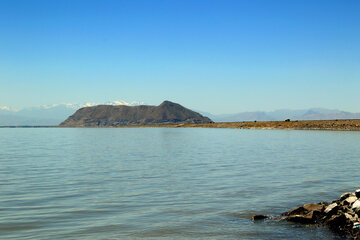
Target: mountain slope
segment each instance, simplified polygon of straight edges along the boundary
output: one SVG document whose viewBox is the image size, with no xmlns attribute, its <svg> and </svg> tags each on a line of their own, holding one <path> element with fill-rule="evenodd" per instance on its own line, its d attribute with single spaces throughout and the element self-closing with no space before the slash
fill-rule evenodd
<svg viewBox="0 0 360 240">
<path fill-rule="evenodd" d="M 169 101 L 165 101 L 158 106 L 149 106 L 145 105 L 135 106 L 120 106 L 100 105 L 98 106 L 82 108 L 59 125 L 63 127 L 84 127 L 107 126 L 134 125 L 161 124 L 186 123 L 209 123 L 213 122 L 209 118 L 205 117 L 198 113 L 190 110 L 178 104 Z"/>
</svg>

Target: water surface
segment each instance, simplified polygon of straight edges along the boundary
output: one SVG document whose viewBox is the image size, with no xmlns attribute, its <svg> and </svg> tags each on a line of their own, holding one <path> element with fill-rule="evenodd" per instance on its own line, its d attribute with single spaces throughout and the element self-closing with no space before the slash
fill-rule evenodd
<svg viewBox="0 0 360 240">
<path fill-rule="evenodd" d="M 358 186 L 360 176 L 355 172 L 360 154 L 360 132 L 326 131 L 264 130 L 158 128 L 82 129 L 30 128 L 3 129 L 0 133 L 0 239 L 291 239 L 340 239 L 326 229 L 275 221 L 253 223 L 248 219 L 255 214 L 265 214 L 278 215 L 301 204 L 312 202 L 331 201 L 344 192 L 354 191 Z"/>
</svg>

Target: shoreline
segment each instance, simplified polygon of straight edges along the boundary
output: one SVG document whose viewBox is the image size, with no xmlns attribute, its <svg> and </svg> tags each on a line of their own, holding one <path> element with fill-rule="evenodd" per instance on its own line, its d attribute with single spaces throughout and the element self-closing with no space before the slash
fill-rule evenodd
<svg viewBox="0 0 360 240">
<path fill-rule="evenodd" d="M 254 122 L 247 122 L 225 123 L 215 123 L 215 128 L 224 128 L 247 129 L 266 129 L 273 130 L 271 129 L 296 130 L 320 130 L 343 131 L 360 131 L 360 120 L 314 120 L 308 121 L 276 121 Z"/>
<path fill-rule="evenodd" d="M 151 127 L 174 128 L 219 128 L 242 129 L 273 129 L 296 130 L 326 130 L 349 131 L 360 131 L 360 118 L 355 120 L 322 120 L 300 121 L 273 121 L 241 122 L 228 122 L 208 123 L 170 124 L 163 124 L 141 125 L 132 125 L 112 126 L 108 126 L 104 128 L 145 128 Z M 78 127 L 84 127 L 83 125 Z M 103 128 L 102 126 L 98 128 Z"/>
<path fill-rule="evenodd" d="M 229 122 L 207 123 L 192 123 L 186 124 L 182 123 L 178 124 L 163 124 L 141 125 L 132 125 L 110 126 L 91 127 L 85 126 L 69 126 L 65 127 L 59 126 L 0 126 L 0 128 L 152 128 L 156 127 L 163 128 L 218 128 L 243 129 L 258 129 L 269 130 L 273 129 L 296 130 L 320 130 L 343 131 L 360 131 L 360 118 L 355 120 L 312 120 L 290 121 L 274 121 L 240 122 Z"/>
</svg>

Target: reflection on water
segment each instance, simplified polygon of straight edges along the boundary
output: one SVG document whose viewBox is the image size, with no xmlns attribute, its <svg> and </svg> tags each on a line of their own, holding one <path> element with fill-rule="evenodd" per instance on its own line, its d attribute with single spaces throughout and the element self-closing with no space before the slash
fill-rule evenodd
<svg viewBox="0 0 360 240">
<path fill-rule="evenodd" d="M 124 129 L 4 129 L 0 130 L 0 239 L 235 239 L 340 239 L 323 228 L 309 227 L 278 221 L 266 221 L 255 224 L 249 220 L 253 214 L 278 215 L 289 209 L 308 202 L 331 201 L 344 192 L 356 190 L 359 179 L 358 174 L 351 174 L 360 154 L 360 132 L 261 130 L 140 128 Z"/>
</svg>

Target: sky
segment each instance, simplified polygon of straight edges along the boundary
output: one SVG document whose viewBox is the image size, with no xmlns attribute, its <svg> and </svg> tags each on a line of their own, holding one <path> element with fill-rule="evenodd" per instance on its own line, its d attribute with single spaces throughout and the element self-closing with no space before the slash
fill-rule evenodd
<svg viewBox="0 0 360 240">
<path fill-rule="evenodd" d="M 169 0 L 165 1 L 115 0 L 0 0 L 0 107 L 24 108 L 34 106 L 78 102 L 104 102 L 117 100 L 140 101 L 156 106 L 165 100 L 177 102 L 186 107 L 216 114 L 249 111 L 269 111 L 277 109 L 301 109 L 319 107 L 356 112 L 360 112 L 360 1 L 356 0 L 290 0 L 216 0 Z"/>
</svg>

